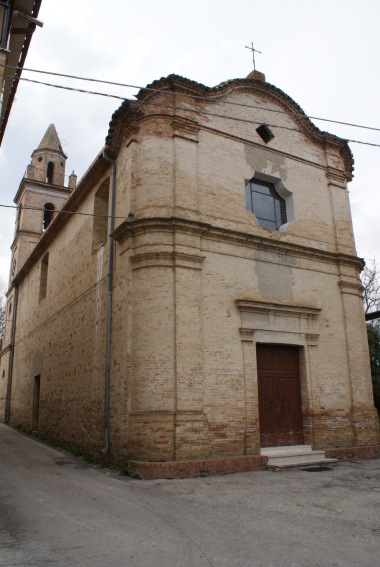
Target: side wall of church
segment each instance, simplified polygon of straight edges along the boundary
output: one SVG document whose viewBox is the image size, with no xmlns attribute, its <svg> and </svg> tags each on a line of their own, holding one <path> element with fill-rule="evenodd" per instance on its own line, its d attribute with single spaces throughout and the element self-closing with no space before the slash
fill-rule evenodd
<svg viewBox="0 0 380 567">
<path fill-rule="evenodd" d="M 94 228 L 98 219 L 90 216 L 72 215 L 67 223 L 19 285 L 19 291 L 12 390 L 11 421 L 38 430 L 43 434 L 95 453 L 101 450 L 104 390 L 105 310 L 107 288 L 106 281 L 108 250 L 105 242 L 94 250 L 93 245 Z M 94 213 L 94 194 L 100 182 L 80 206 L 77 213 Z M 40 382 L 38 428 L 35 419 L 35 385 L 38 378 Z M 108 187 L 109 178 L 103 182 Z M 45 289 L 42 284 L 45 277 Z"/>
</svg>

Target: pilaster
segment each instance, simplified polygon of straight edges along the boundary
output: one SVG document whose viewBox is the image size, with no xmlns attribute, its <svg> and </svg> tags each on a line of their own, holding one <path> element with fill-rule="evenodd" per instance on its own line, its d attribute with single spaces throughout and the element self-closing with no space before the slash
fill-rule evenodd
<svg viewBox="0 0 380 567">
<path fill-rule="evenodd" d="M 377 411 L 374 406 L 368 345 L 362 299 L 362 287 L 358 281 L 343 275 L 339 283 L 345 323 L 345 335 L 347 350 L 351 399 L 351 413 L 350 417 L 352 426 L 353 441 L 355 445 L 367 445 L 379 443 L 379 424 Z"/>
<path fill-rule="evenodd" d="M 205 257 L 200 254 L 199 239 L 197 235 L 180 233 L 168 227 L 159 234 L 148 230 L 127 237 L 131 248 L 132 288 L 132 357 L 131 410 L 129 414 L 129 430 L 128 453 L 131 458 L 141 460 L 182 460 L 207 457 L 209 453 L 208 423 L 203 410 L 204 385 L 203 368 L 203 338 L 201 314 L 202 300 L 202 267 Z"/>
</svg>

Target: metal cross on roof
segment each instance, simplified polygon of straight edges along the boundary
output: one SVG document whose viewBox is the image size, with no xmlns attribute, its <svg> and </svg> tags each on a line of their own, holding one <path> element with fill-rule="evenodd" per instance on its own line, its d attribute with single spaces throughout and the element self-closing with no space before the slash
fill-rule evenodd
<svg viewBox="0 0 380 567">
<path fill-rule="evenodd" d="M 251 50 L 253 55 L 253 61 L 254 71 L 256 70 L 255 65 L 255 52 L 262 54 L 261 53 L 261 52 L 254 48 L 253 43 L 252 41 L 251 46 L 252 47 L 246 46 L 245 47 Z"/>
</svg>

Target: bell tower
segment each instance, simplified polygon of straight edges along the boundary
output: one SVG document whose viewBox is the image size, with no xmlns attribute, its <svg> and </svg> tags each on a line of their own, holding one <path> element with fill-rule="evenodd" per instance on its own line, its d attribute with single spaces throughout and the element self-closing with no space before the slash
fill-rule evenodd
<svg viewBox="0 0 380 567">
<path fill-rule="evenodd" d="M 30 173 L 33 168 L 33 178 L 37 181 L 53 185 L 63 186 L 65 177 L 65 165 L 67 157 L 62 149 L 60 141 L 54 124 L 50 124 L 37 149 L 32 154 L 32 161 L 29 167 Z"/>
<path fill-rule="evenodd" d="M 37 149 L 33 151 L 31 163 L 27 167 L 25 175 L 21 182 L 14 200 L 18 207 L 15 231 L 15 237 L 11 247 L 12 253 L 10 282 L 24 263 L 43 234 L 49 227 L 55 216 L 56 212 L 60 210 L 76 185 L 76 177 L 74 173 L 69 177 L 69 186 L 65 188 L 65 168 L 67 157 L 63 150 L 54 124 L 50 124 Z"/>
</svg>

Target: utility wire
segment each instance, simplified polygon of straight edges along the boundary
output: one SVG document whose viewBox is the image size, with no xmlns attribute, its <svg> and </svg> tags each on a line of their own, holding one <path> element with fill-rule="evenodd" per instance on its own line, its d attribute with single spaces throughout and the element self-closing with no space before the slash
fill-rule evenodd
<svg viewBox="0 0 380 567">
<path fill-rule="evenodd" d="M 25 173 L 27 172 L 27 168 L 29 165 L 33 165 L 34 171 L 43 171 L 46 175 L 46 169 L 37 167 L 30 163 L 25 169 Z M 72 174 L 62 174 L 60 173 L 59 175 L 64 177 L 69 179 Z M 74 175 L 76 175 L 75 172 L 74 170 Z M 65 187 L 66 189 L 68 188 L 66 187 Z"/>
<path fill-rule="evenodd" d="M 57 216 L 61 214 L 75 215 L 79 215 L 93 217 L 109 218 L 120 219 L 126 220 L 128 218 L 124 216 L 118 216 L 104 215 L 89 213 L 80 212 L 74 211 L 56 210 L 52 210 L 48 209 L 48 211 Z M 21 211 L 26 210 L 41 211 L 45 212 L 47 210 L 43 208 L 22 206 L 21 207 L 14 205 L 8 205 L 0 204 L 0 207 L 4 208 L 8 208 L 17 209 Z"/>
<path fill-rule="evenodd" d="M 23 68 L 4 65 L 0 65 L 0 66 L 8 69 L 19 70 L 78 80 L 97 83 L 149 91 L 163 94 L 174 95 L 179 95 L 175 92 L 161 89 L 156 89 L 152 87 L 144 87 L 137 85 L 104 80 L 80 76 L 62 73 L 40 70 L 29 68 Z M 310 119 L 358 128 L 376 131 L 380 131 L 380 128 L 363 125 L 342 121 L 325 118 L 294 112 L 248 104 L 231 101 L 227 101 L 217 100 L 218 104 L 230 105 L 262 110 L 277 113 L 291 115 L 291 116 L 306 117 Z M 181 97 L 204 101 L 211 101 L 208 97 L 197 96 L 184 93 L 180 93 Z M 8 76 L 8 78 L 15 78 L 13 75 L 12 76 Z M 18 79 L 28 80 L 27 79 L 19 77 Z"/>
<path fill-rule="evenodd" d="M 117 95 L 82 89 L 60 85 L 20 77 L 16 80 L 21 80 L 37 84 L 70 91 L 107 97 L 114 98 L 125 101 L 130 101 L 135 104 L 152 106 L 174 110 L 180 110 L 184 112 L 194 113 L 200 115 L 211 116 L 235 121 L 257 125 L 261 125 L 262 121 L 257 121 L 216 113 L 174 105 L 169 105 L 148 101 L 136 101 Z M 268 127 L 288 130 L 310 135 L 311 134 L 317 137 L 323 138 L 325 133 L 319 132 L 312 132 L 282 125 L 271 124 L 265 123 Z M 347 142 L 355 143 L 377 147 L 380 147 L 380 144 L 345 138 L 341 138 L 343 141 Z"/>
<path fill-rule="evenodd" d="M 42 327 L 49 321 L 63 311 L 72 305 L 84 296 L 90 291 L 95 288 L 104 280 L 109 276 L 108 273 L 84 291 L 69 302 L 60 308 L 46 319 L 17 340 L 14 344 L 15 346 L 37 330 Z"/>
<path fill-rule="evenodd" d="M 15 79 L 25 81 L 33 83 L 56 88 L 66 90 L 77 92 L 102 96 L 106 97 L 113 98 L 125 101 L 125 100 L 129 100 L 132 102 L 138 102 L 132 99 L 129 99 L 123 96 L 106 93 L 103 93 L 95 91 L 91 91 L 83 89 L 50 83 L 40 81 L 23 77 L 18 77 Z M 11 76 L 7 76 L 6 78 L 11 78 Z"/>
</svg>

